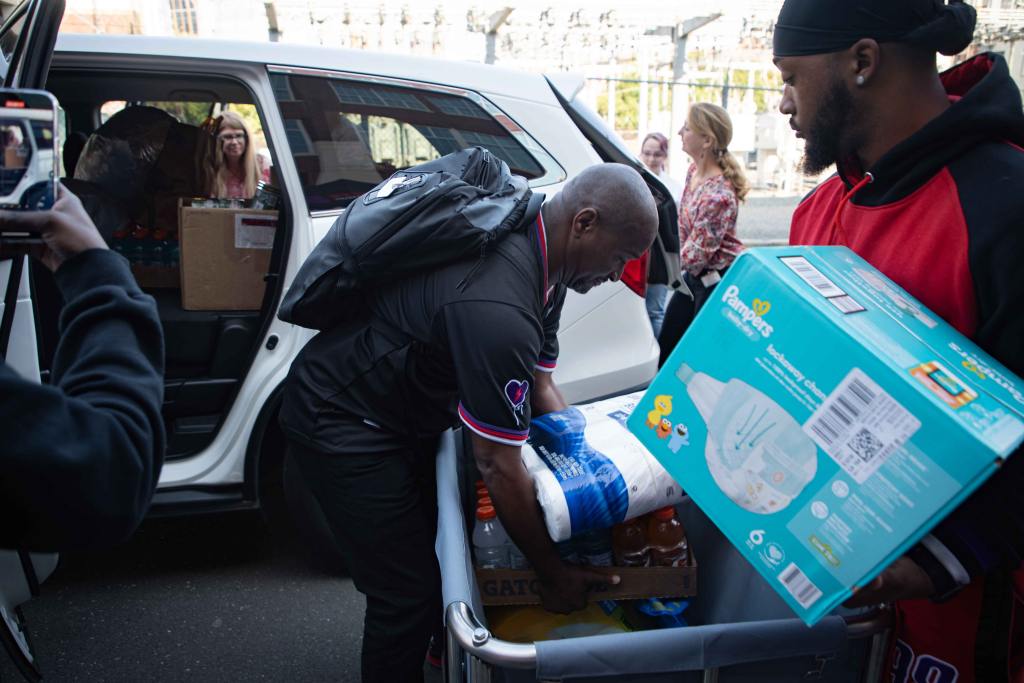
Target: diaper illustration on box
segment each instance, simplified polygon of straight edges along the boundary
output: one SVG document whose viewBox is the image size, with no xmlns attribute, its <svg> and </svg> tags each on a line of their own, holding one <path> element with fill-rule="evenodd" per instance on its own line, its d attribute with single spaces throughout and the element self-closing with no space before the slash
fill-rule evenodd
<svg viewBox="0 0 1024 683">
<path fill-rule="evenodd" d="M 718 486 L 731 500 L 745 509 L 758 514 L 772 514 L 786 508 L 814 478 L 817 468 L 817 447 L 795 420 L 771 399 L 739 379 L 732 379 L 725 383 L 683 364 L 676 373 L 706 424 L 708 431 L 705 454 L 710 473 Z"/>
</svg>

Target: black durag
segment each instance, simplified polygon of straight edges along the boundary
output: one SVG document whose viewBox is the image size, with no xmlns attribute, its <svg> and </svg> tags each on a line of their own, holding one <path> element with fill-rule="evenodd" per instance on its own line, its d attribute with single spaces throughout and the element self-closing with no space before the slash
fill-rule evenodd
<svg viewBox="0 0 1024 683">
<path fill-rule="evenodd" d="M 961 0 L 951 0 L 948 5 L 942 0 L 786 0 L 781 10 L 774 30 L 773 47 L 775 57 L 805 56 L 835 52 L 846 49 L 862 38 L 871 38 L 880 43 L 897 42 L 917 46 L 947 55 L 954 55 L 964 50 L 972 40 L 976 21 L 975 9 Z"/>
</svg>

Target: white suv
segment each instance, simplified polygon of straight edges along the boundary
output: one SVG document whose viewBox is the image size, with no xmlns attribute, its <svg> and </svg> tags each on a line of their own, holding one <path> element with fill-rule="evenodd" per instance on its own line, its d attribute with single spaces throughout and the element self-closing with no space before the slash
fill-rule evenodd
<svg viewBox="0 0 1024 683">
<path fill-rule="evenodd" d="M 288 366 L 313 332 L 280 322 L 275 315 L 282 293 L 311 249 L 352 200 L 401 168 L 476 144 L 502 158 L 537 191 L 550 194 L 585 167 L 605 160 L 629 163 L 644 174 L 659 205 L 662 231 L 649 263 L 661 281 L 673 282 L 679 275 L 675 206 L 667 191 L 575 97 L 582 85 L 581 79 L 553 79 L 486 66 L 421 58 L 280 45 L 127 37 L 56 35 L 63 14 L 63 0 L 23 0 L 0 28 L 0 73 L 6 87 L 47 88 L 62 103 L 65 183 L 82 198 L 109 243 L 123 247 L 126 225 L 163 228 L 176 219 L 178 200 L 200 194 L 195 165 L 202 121 L 228 107 L 246 115 L 260 132 L 273 161 L 273 178 L 283 201 L 256 310 L 186 310 L 174 281 L 139 281 L 158 303 L 166 338 L 166 395 L 163 413 L 170 444 L 151 513 L 167 514 L 273 505 L 282 489 L 299 529 L 322 549 L 333 549 L 315 502 L 289 474 L 276 415 Z M 594 399 L 645 385 L 655 373 L 658 355 L 641 295 L 648 273 L 639 267 L 632 282 L 607 283 L 584 295 L 568 294 L 559 332 L 561 351 L 556 378 L 570 402 Z M 0 292 L 4 292 L 0 347 L 6 362 L 27 378 L 45 381 L 56 340 L 59 297 L 49 271 L 9 260 L 0 263 Z M 27 676 L 35 671 L 16 608 L 53 569 L 56 557 L 0 550 L 0 638 Z"/>
<path fill-rule="evenodd" d="M 404 56 L 283 45 L 136 37 L 60 35 L 45 83 L 20 83 L 45 87 L 59 99 L 65 120 L 64 139 L 86 143 L 78 160 L 65 153 L 67 185 L 84 199 L 108 240 L 122 239 L 125 220 L 137 225 L 174 219 L 178 199 L 199 194 L 192 166 L 201 120 L 230 106 L 257 124 L 273 159 L 273 183 L 281 190 L 283 201 L 259 310 L 185 311 L 176 287 L 142 286 L 157 299 L 166 337 L 166 393 L 164 414 L 169 446 L 153 507 L 153 515 L 257 506 L 268 492 L 280 489 L 284 444 L 276 420 L 282 385 L 292 360 L 314 333 L 276 319 L 280 297 L 306 256 L 351 201 L 399 169 L 469 146 L 481 145 L 508 162 L 514 172 L 528 177 L 535 191 L 550 194 L 585 167 L 605 160 L 642 167 L 597 117 L 574 101 L 582 79 L 555 79 L 483 65 Z M 608 283 L 584 295 L 568 294 L 560 326 L 560 361 L 555 377 L 570 402 L 590 400 L 644 386 L 655 374 L 658 350 L 647 320 L 643 299 L 625 283 Z M 59 304 L 45 270 L 29 268 L 22 286 L 16 330 L 22 350 L 35 341 L 38 354 L 23 354 L 21 372 L 45 378 L 56 335 L 55 317 Z M 661 272 L 677 275 L 675 207 L 662 184 L 644 172 L 661 209 L 663 239 L 652 260 Z M 156 109 L 175 118 L 165 134 L 160 126 L 132 125 Z M 111 146 L 91 143 L 98 136 L 116 139 L 122 156 L 91 157 L 111 152 Z M 107 178 L 83 180 L 82 168 L 94 168 L 105 163 Z M 136 166 L 118 168 L 119 159 L 131 160 Z M 642 290 L 644 273 L 633 289 Z"/>
</svg>

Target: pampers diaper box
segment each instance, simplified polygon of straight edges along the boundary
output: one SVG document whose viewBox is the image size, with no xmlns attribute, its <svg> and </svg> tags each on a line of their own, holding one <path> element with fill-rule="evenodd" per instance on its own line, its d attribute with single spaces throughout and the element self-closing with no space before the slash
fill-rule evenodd
<svg viewBox="0 0 1024 683">
<path fill-rule="evenodd" d="M 993 473 L 1024 439 L 1024 382 L 844 246 L 751 249 L 739 257 L 709 299 L 628 420 L 628 426 L 708 516 L 808 625 L 814 624 L 911 547 Z M 676 432 L 688 434 L 685 440 L 667 438 Z"/>
</svg>

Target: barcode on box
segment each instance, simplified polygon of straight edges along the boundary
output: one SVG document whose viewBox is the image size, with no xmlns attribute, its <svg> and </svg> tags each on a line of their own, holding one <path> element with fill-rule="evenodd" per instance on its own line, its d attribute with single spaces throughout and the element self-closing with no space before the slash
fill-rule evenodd
<svg viewBox="0 0 1024 683">
<path fill-rule="evenodd" d="M 846 292 L 840 288 L 813 265 L 804 257 L 783 257 L 779 259 L 799 277 L 823 296 L 827 298 L 845 296 Z"/>
<path fill-rule="evenodd" d="M 804 425 L 803 429 L 838 465 L 858 483 L 862 483 L 883 465 L 886 460 L 920 428 L 920 421 L 915 417 L 858 368 L 854 368 Z"/>
<path fill-rule="evenodd" d="M 831 303 L 845 315 L 867 310 L 850 296 L 846 295 L 827 299 Z"/>
<path fill-rule="evenodd" d="M 822 595 L 822 591 L 797 567 L 795 563 L 791 563 L 778 577 L 788 591 L 801 607 L 807 609 L 817 601 Z"/>
<path fill-rule="evenodd" d="M 829 402 L 817 420 L 812 422 L 811 430 L 821 438 L 827 446 L 832 446 L 852 428 L 866 410 L 870 409 L 871 402 L 876 398 L 876 394 L 871 387 L 862 381 L 856 378 L 846 384 L 846 391 L 835 396 L 833 401 Z"/>
</svg>

